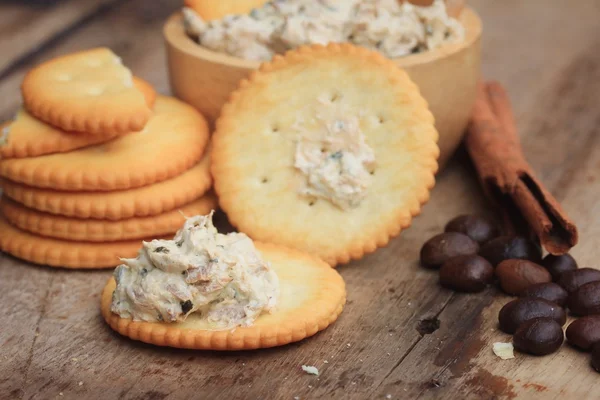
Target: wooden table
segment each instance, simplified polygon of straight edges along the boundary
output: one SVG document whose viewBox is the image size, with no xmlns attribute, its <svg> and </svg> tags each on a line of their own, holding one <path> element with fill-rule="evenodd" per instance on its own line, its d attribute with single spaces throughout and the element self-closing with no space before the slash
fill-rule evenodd
<svg viewBox="0 0 600 400">
<path fill-rule="evenodd" d="M 99 294 L 111 271 L 90 272 L 68 271 L 30 265 L 6 255 L 0 255 L 0 344 L 0 398 L 149 399 L 282 398 L 414 399 L 418 398 L 509 399 L 600 398 L 600 376 L 591 369 L 588 356 L 565 345 L 558 353 L 541 358 L 517 354 L 515 359 L 503 361 L 492 354 L 492 342 L 511 340 L 496 325 L 498 311 L 508 299 L 492 288 L 481 294 L 459 294 L 439 288 L 436 274 L 417 266 L 418 250 L 426 239 L 442 230 L 446 221 L 463 212 L 484 211 L 486 207 L 466 158 L 460 153 L 440 177 L 431 200 L 413 226 L 388 246 L 363 260 L 339 268 L 348 286 L 348 305 L 338 322 L 313 338 L 283 348 L 252 352 L 218 353 L 157 348 L 120 337 L 108 328 L 99 314 Z M 471 0 L 484 19 L 484 75 L 504 82 L 512 96 L 527 156 L 540 177 L 579 225 L 581 242 L 572 252 L 582 266 L 597 267 L 600 205 L 600 108 L 597 101 L 600 95 L 600 3 L 596 0 L 561 1 L 557 0 Z M 10 118 L 20 103 L 18 86 L 27 69 L 39 62 L 66 52 L 102 45 L 112 47 L 138 75 L 152 82 L 159 92 L 169 93 L 161 28 L 163 21 L 182 1 L 110 0 L 64 0 L 46 8 L 30 8 L 13 1 L 0 6 L 0 119 Z M 302 373 L 302 364 L 317 366 L 322 374 L 317 377 Z"/>
</svg>

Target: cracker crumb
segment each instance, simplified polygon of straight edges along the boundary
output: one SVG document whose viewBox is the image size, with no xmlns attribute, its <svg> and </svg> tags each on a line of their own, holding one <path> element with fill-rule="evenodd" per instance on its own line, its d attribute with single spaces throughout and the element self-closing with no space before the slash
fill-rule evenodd
<svg viewBox="0 0 600 400">
<path fill-rule="evenodd" d="M 387 394 L 385 397 L 387 398 L 385 399 L 391 399 L 392 397 L 392 395 L 391 394 Z"/>
<path fill-rule="evenodd" d="M 84 385 L 83 384 L 83 382 L 81 381 L 77 384 L 80 386 Z"/>
<path fill-rule="evenodd" d="M 302 365 L 302 370 L 308 374 L 317 376 L 319 375 L 319 371 L 316 367 L 312 366 L 310 366 Z"/>
<path fill-rule="evenodd" d="M 351 347 L 351 343 L 348 343 L 347 346 L 348 348 Z"/>
<path fill-rule="evenodd" d="M 294 399 L 295 400 L 300 400 L 300 397 L 299 396 L 295 396 Z"/>
<path fill-rule="evenodd" d="M 363 362 L 362 358 L 361 360 L 360 358 L 359 362 Z"/>
<path fill-rule="evenodd" d="M 352 385 L 356 385 L 356 382 L 354 381 L 351 382 Z"/>
<path fill-rule="evenodd" d="M 76 362 L 79 360 L 76 358 L 72 358 L 71 361 Z"/>
<path fill-rule="evenodd" d="M 328 364 L 328 360 L 324 360 L 324 363 L 327 364 Z"/>
<path fill-rule="evenodd" d="M 63 392 L 59 392 L 59 396 L 63 396 Z"/>
<path fill-rule="evenodd" d="M 308 385 L 309 388 L 312 388 L 312 385 Z"/>
<path fill-rule="evenodd" d="M 495 342 L 497 343 L 493 343 L 493 350 L 494 354 L 504 360 L 516 358 L 514 356 L 513 348 L 514 350 L 512 343 L 511 343 Z"/>
</svg>

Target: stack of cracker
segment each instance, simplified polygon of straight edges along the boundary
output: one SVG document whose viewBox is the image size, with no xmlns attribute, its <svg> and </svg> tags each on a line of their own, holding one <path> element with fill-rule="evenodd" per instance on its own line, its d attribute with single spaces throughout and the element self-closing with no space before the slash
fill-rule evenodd
<svg viewBox="0 0 600 400">
<path fill-rule="evenodd" d="M 216 199 L 209 190 L 212 183 L 209 170 L 208 147 L 209 131 L 205 119 L 193 108 L 173 98 L 157 95 L 152 86 L 131 74 L 118 57 L 108 49 L 99 48 L 58 58 L 42 64 L 30 71 L 22 83 L 23 106 L 13 120 L 3 125 L 0 141 L 0 173 L 3 195 L 0 204 L 0 250 L 34 263 L 71 268 L 96 268 L 113 267 L 119 264 L 119 257 L 135 257 L 143 240 L 173 236 L 184 222 L 184 215 L 206 214 L 216 207 Z"/>
</svg>

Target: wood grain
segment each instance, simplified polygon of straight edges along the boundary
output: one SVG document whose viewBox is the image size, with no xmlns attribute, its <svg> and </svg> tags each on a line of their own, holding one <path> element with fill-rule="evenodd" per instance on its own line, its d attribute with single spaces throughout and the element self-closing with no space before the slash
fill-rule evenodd
<svg viewBox="0 0 600 400">
<path fill-rule="evenodd" d="M 313 338 L 297 344 L 267 351 L 225 354 L 162 349 L 126 340 L 111 332 L 99 315 L 99 294 L 110 272 L 74 272 L 31 266 L 5 255 L 0 255 L 0 317 L 5 323 L 0 335 L 0 397 L 32 399 L 122 398 L 127 399 L 228 398 L 301 398 L 385 399 L 388 394 L 394 399 L 512 399 L 597 398 L 598 376 L 589 365 L 589 356 L 564 346 L 558 353 L 541 358 L 517 354 L 514 360 L 501 361 L 491 351 L 492 342 L 511 340 L 496 327 L 497 312 L 508 299 L 492 288 L 481 294 L 454 294 L 438 286 L 436 273 L 418 268 L 418 251 L 423 241 L 442 230 L 445 223 L 459 213 L 487 211 L 467 158 L 461 152 L 440 176 L 431 200 L 413 226 L 385 248 L 360 261 L 339 268 L 348 285 L 348 306 L 336 324 Z M 549 3 L 545 0 L 515 1 L 474 0 L 469 3 L 484 17 L 484 76 L 505 83 L 515 107 L 517 124 L 528 159 L 540 178 L 557 197 L 580 228 L 581 242 L 572 252 L 582 266 L 595 266 L 600 254 L 596 239 L 600 233 L 597 216 L 600 212 L 600 110 L 595 103 L 600 89 L 600 54 L 596 51 L 600 34 L 600 6 L 596 0 Z M 117 5 L 48 46 L 0 80 L 0 117 L 10 115 L 18 107 L 18 84 L 29 66 L 58 54 L 102 44 L 115 48 L 135 73 L 151 82 L 163 93 L 169 91 L 161 32 L 163 19 L 179 6 L 179 1 L 131 1 Z M 301 365 L 316 365 L 322 374 L 318 377 L 302 373 Z"/>
<path fill-rule="evenodd" d="M 38 51 L 51 40 L 64 34 L 74 32 L 78 27 L 95 16 L 109 9 L 117 0 L 68 0 L 26 7 L 16 2 L 3 5 L 0 15 L 0 59 L 0 77 L 9 72 L 10 68 L 29 55 Z"/>
</svg>

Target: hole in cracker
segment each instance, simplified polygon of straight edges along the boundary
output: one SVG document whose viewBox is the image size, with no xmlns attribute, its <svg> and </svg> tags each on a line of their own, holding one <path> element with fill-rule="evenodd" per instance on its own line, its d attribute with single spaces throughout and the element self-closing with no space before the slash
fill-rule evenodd
<svg viewBox="0 0 600 400">
<path fill-rule="evenodd" d="M 331 99 L 330 99 L 332 103 L 335 102 L 340 99 L 340 95 L 336 93 L 334 93 L 331 97 Z"/>
<path fill-rule="evenodd" d="M 264 176 L 261 180 L 261 183 L 265 184 L 269 182 L 269 179 L 265 177 Z"/>
<path fill-rule="evenodd" d="M 316 200 L 312 200 L 314 201 L 310 201 L 308 204 L 310 207 L 314 206 L 316 202 Z"/>
<path fill-rule="evenodd" d="M 57 80 L 63 82 L 70 81 L 72 79 L 71 75 L 67 74 L 61 74 L 56 77 Z"/>
<path fill-rule="evenodd" d="M 271 129 L 273 133 L 275 133 L 279 132 L 279 127 L 276 125 L 274 125 Z"/>
<path fill-rule="evenodd" d="M 369 175 L 373 175 L 371 176 L 375 175 L 375 170 L 373 170 L 369 172 L 371 174 Z"/>
<path fill-rule="evenodd" d="M 92 87 L 88 89 L 87 93 L 92 96 L 98 96 L 104 93 L 104 89 L 99 87 Z"/>
<path fill-rule="evenodd" d="M 383 124 L 385 122 L 385 118 L 382 116 L 378 116 L 378 120 L 380 124 Z"/>
<path fill-rule="evenodd" d="M 100 60 L 94 59 L 90 59 L 88 60 L 87 61 L 87 66 L 95 68 L 99 67 L 103 64 L 102 63 Z"/>
</svg>

